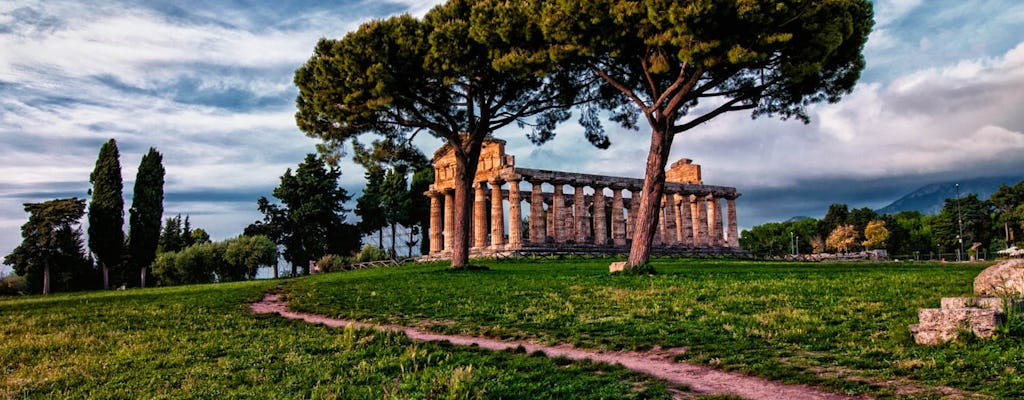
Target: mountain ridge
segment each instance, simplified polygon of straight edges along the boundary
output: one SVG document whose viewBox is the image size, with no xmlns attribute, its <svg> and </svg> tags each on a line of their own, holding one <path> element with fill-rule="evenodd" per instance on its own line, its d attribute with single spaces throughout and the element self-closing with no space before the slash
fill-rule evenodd
<svg viewBox="0 0 1024 400">
<path fill-rule="evenodd" d="M 943 207 L 946 199 L 956 197 L 957 193 L 956 185 L 960 184 L 959 196 L 965 196 L 971 193 L 976 193 L 982 199 L 987 199 L 1003 184 L 1012 186 L 1021 181 L 1024 176 L 1017 176 L 997 176 L 955 181 L 938 182 L 925 185 L 907 194 L 887 205 L 874 211 L 880 214 L 893 214 L 904 211 L 918 211 L 924 214 L 937 214 Z"/>
</svg>

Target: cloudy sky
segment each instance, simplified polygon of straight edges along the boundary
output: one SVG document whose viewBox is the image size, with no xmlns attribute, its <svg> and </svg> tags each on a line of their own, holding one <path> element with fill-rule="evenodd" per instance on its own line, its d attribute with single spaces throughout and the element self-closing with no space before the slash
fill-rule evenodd
<svg viewBox="0 0 1024 400">
<path fill-rule="evenodd" d="M 258 217 L 256 198 L 269 194 L 286 168 L 293 167 L 316 145 L 295 127 L 293 71 L 308 58 L 318 37 L 340 37 L 367 20 L 405 12 L 421 15 L 438 1 L 395 0 L 297 1 L 14 1 L 0 2 L 0 257 L 20 243 L 19 227 L 26 219 L 21 203 L 73 196 L 87 197 L 88 177 L 102 142 L 114 137 L 119 144 L 126 192 L 130 192 L 140 158 L 151 145 L 162 152 L 167 173 L 165 216 L 184 214 L 218 240 L 236 235 Z M 882 0 L 875 2 L 876 25 L 865 51 L 867 67 L 856 90 L 839 104 L 814 107 L 811 124 L 751 117 L 742 113 L 720 117 L 676 139 L 672 159 L 687 157 L 704 166 L 704 183 L 736 187 L 745 194 L 738 202 L 740 225 L 745 227 L 799 215 L 820 217 L 830 203 L 843 202 L 853 207 L 881 207 L 923 184 L 996 175 L 1024 175 L 1024 29 L 1024 1 Z M 514 129 L 499 132 L 520 166 L 641 177 L 649 133 L 610 128 L 613 147 L 602 151 L 590 147 L 573 124 L 567 124 L 554 141 L 536 148 Z M 351 163 L 343 163 L 343 185 L 352 192 L 360 191 L 363 172 Z M 428 154 L 440 143 L 424 140 L 421 144 Z"/>
</svg>

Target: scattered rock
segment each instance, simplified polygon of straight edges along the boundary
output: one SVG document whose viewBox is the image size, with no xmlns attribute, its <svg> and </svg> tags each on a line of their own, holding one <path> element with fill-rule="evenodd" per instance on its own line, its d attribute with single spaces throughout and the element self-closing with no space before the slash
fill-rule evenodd
<svg viewBox="0 0 1024 400">
<path fill-rule="evenodd" d="M 624 271 L 626 266 L 626 262 L 624 261 L 620 261 L 622 262 L 615 262 L 611 263 L 609 267 L 609 271 L 613 273 L 616 272 L 620 272 Z"/>
<path fill-rule="evenodd" d="M 974 289 L 976 295 L 983 296 L 989 296 L 1010 297 L 1017 298 L 1024 297 L 1024 259 L 1014 259 L 1000 262 L 982 271 L 976 278 L 974 284 Z"/>
</svg>

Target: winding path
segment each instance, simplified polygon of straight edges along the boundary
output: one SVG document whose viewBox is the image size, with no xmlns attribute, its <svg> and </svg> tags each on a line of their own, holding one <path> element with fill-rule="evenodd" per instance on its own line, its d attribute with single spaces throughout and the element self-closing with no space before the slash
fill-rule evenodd
<svg viewBox="0 0 1024 400">
<path fill-rule="evenodd" d="M 700 394 L 727 394 L 754 400 L 798 400 L 865 399 L 869 397 L 853 397 L 832 393 L 807 385 L 791 385 L 738 373 L 721 371 L 704 366 L 675 362 L 672 357 L 680 352 L 669 349 L 640 352 L 603 352 L 577 348 L 567 345 L 550 346 L 524 341 L 502 341 L 489 338 L 431 333 L 418 328 L 394 325 L 382 325 L 335 319 L 317 315 L 290 311 L 278 294 L 267 294 L 262 301 L 251 304 L 252 312 L 263 314 L 277 314 L 286 318 L 321 324 L 336 328 L 351 325 L 358 328 L 365 328 L 404 333 L 413 341 L 432 342 L 447 341 L 455 345 L 468 346 L 474 344 L 487 349 L 499 351 L 523 346 L 529 354 L 539 350 L 552 357 L 560 356 L 575 360 L 585 359 L 612 364 L 619 364 L 628 369 L 650 375 L 677 385 L 685 385 L 693 392 Z"/>
</svg>

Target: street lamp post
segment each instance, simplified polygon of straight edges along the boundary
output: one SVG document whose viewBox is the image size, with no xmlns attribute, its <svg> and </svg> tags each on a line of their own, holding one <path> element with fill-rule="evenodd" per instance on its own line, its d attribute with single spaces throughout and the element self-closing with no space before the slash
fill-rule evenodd
<svg viewBox="0 0 1024 400">
<path fill-rule="evenodd" d="M 795 244 L 794 236 L 794 232 L 791 231 L 790 233 L 791 237 L 791 255 L 795 255 L 796 254 L 795 251 L 794 242 Z"/>
<path fill-rule="evenodd" d="M 959 251 L 957 255 L 957 260 L 961 261 L 962 254 L 964 253 L 963 234 L 963 223 L 961 210 L 960 205 L 960 194 L 959 185 L 957 182 L 956 187 L 957 210 L 958 216 L 958 221 L 959 233 L 958 237 L 959 247 Z"/>
</svg>

